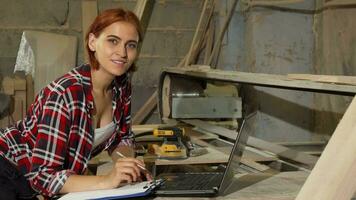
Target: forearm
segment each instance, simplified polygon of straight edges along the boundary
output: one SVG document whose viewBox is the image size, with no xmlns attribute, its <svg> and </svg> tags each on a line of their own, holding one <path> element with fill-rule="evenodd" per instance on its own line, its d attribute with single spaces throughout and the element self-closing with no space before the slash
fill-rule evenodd
<svg viewBox="0 0 356 200">
<path fill-rule="evenodd" d="M 64 185 L 60 191 L 61 194 L 72 192 L 85 191 L 95 190 L 106 189 L 111 189 L 110 185 L 105 181 L 105 177 L 104 176 L 100 176 L 80 175 L 73 175 L 69 176 Z"/>
<path fill-rule="evenodd" d="M 75 175 L 69 176 L 59 193 L 63 194 L 64 193 L 83 191 L 97 190 L 104 189 L 110 189 L 115 188 L 123 184 L 141 181 L 141 172 L 139 166 L 144 166 L 143 162 L 137 159 L 133 158 L 119 158 L 115 163 L 110 173 L 106 175 L 100 176 Z M 146 176 L 147 180 L 152 180 L 152 178 L 148 173 Z"/>
</svg>

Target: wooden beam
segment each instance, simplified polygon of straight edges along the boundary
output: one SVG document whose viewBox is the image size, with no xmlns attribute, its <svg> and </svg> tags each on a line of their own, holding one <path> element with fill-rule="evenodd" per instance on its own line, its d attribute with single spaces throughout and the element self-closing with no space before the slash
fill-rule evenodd
<svg viewBox="0 0 356 200">
<path fill-rule="evenodd" d="M 206 13 L 206 11 L 208 3 L 209 0 L 204 0 L 204 2 L 200 17 L 197 25 L 196 30 L 194 34 L 193 39 L 191 43 L 191 45 L 187 55 L 187 60 L 186 58 L 184 66 L 187 66 L 191 64 L 193 51 L 194 46 L 196 43 L 198 39 L 198 35 L 200 38 L 202 34 L 201 35 L 202 22 L 205 17 Z"/>
<path fill-rule="evenodd" d="M 301 152 L 296 151 L 283 146 L 265 141 L 251 136 L 248 137 L 247 145 L 260 149 L 269 151 L 279 156 L 280 157 L 289 159 L 307 165 L 310 169 L 314 166 L 318 159 L 318 157 L 312 156 L 308 154 Z M 216 126 L 204 121 L 200 120 L 180 120 L 188 124 L 193 125 L 209 132 L 234 140 L 236 139 L 237 132 L 220 126 Z"/>
<path fill-rule="evenodd" d="M 155 1 L 153 0 L 141 0 L 136 2 L 136 6 L 135 7 L 134 12 L 140 20 L 143 33 L 143 38 L 145 34 L 149 23 L 150 17 L 151 16 Z M 152 110 L 156 107 L 156 103 L 157 92 L 154 92 L 153 94 L 136 113 L 132 120 L 132 124 L 137 125 L 137 124 L 141 124 L 146 118 L 148 114 L 152 112 Z M 139 50 L 140 51 L 141 47 Z"/>
<path fill-rule="evenodd" d="M 261 86 L 283 88 L 288 89 L 310 91 L 326 93 L 334 93 L 344 95 L 348 95 L 352 96 L 356 94 L 356 86 L 352 85 L 338 84 L 325 83 L 315 82 L 304 80 L 297 80 L 289 78 L 285 75 L 268 74 L 258 73 L 253 73 L 234 71 L 229 71 L 209 69 L 205 69 L 202 67 L 196 65 L 191 67 L 181 68 L 171 67 L 167 68 L 163 68 L 162 71 L 171 74 L 181 74 L 193 77 L 216 80 L 219 80 L 229 82 L 251 84 Z"/>
<path fill-rule="evenodd" d="M 309 169 L 313 168 L 313 167 L 316 163 L 318 159 L 318 157 L 310 155 L 306 153 L 294 150 L 281 145 L 276 144 L 268 142 L 264 140 L 254 137 L 250 136 L 247 143 L 250 146 L 264 150 L 266 150 L 271 152 L 279 156 L 280 157 L 285 158 L 299 162 L 309 166 Z"/>
<path fill-rule="evenodd" d="M 85 61 L 88 62 L 88 56 L 86 53 L 85 48 L 86 50 L 85 40 L 85 36 L 87 31 L 89 27 L 96 17 L 98 13 L 97 0 L 82 0 L 82 32 L 83 40 Z"/>
<path fill-rule="evenodd" d="M 338 84 L 352 85 L 356 85 L 356 76 L 347 76 L 329 75 L 323 75 L 305 74 L 288 74 L 287 77 L 291 79 L 302 80 L 307 80 L 317 82 L 329 83 Z"/>
<path fill-rule="evenodd" d="M 142 34 L 143 39 L 147 29 L 150 19 L 152 12 L 154 6 L 155 0 L 140 0 L 136 2 L 136 5 L 134 9 L 134 12 L 137 16 L 140 21 L 142 29 L 143 35 Z"/>
<path fill-rule="evenodd" d="M 151 96 L 145 103 L 136 113 L 132 120 L 132 124 L 136 125 L 142 123 L 146 118 L 149 113 L 156 107 L 157 103 L 157 91 L 155 91 Z"/>
<path fill-rule="evenodd" d="M 213 48 L 213 44 L 215 28 L 214 25 L 213 20 L 211 20 L 209 24 L 208 31 L 207 29 L 206 39 L 205 52 L 203 64 L 206 65 L 208 65 L 208 62 Z"/>
<path fill-rule="evenodd" d="M 336 199 L 341 200 L 347 200 L 351 199 L 356 190 L 356 182 L 354 179 L 356 172 L 356 149 L 355 145 L 356 141 L 356 98 L 354 98 L 338 125 L 321 156 L 298 195 L 296 199 L 299 200 L 321 200 L 319 199 L 328 200 L 332 200 Z"/>
<path fill-rule="evenodd" d="M 220 49 L 221 43 L 224 37 L 226 31 L 230 22 L 235 11 L 235 10 L 238 0 L 234 0 L 234 1 L 230 9 L 227 17 L 226 18 L 222 28 L 219 33 L 217 41 L 214 45 L 212 52 L 208 61 L 208 65 L 212 65 L 213 59 L 216 54 L 217 56 L 217 54 Z"/>
</svg>

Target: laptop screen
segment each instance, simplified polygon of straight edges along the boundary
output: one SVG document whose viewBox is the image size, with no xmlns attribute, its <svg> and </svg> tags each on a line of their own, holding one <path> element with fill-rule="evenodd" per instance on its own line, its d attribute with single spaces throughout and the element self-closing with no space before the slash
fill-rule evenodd
<svg viewBox="0 0 356 200">
<path fill-rule="evenodd" d="M 256 112 L 249 114 L 243 121 L 239 132 L 238 133 L 227 164 L 220 187 L 219 188 L 219 193 L 224 193 L 224 192 L 228 187 L 230 185 L 235 174 L 233 169 L 237 170 L 238 167 L 247 142 L 248 136 L 252 133 L 253 133 L 255 126 L 255 120 Z"/>
</svg>

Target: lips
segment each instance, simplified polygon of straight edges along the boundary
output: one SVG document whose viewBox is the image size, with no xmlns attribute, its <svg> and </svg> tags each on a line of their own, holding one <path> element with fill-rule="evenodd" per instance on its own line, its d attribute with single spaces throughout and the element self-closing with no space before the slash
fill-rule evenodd
<svg viewBox="0 0 356 200">
<path fill-rule="evenodd" d="M 116 64 L 121 66 L 122 65 L 126 64 L 128 62 L 125 60 L 112 60 L 112 62 Z"/>
</svg>

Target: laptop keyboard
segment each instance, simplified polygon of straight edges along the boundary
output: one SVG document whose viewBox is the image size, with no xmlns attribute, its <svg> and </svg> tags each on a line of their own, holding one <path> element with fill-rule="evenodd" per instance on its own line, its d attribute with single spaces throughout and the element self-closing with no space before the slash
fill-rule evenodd
<svg viewBox="0 0 356 200">
<path fill-rule="evenodd" d="M 223 174 L 224 173 L 214 172 L 202 172 L 198 173 L 176 173 L 172 179 L 165 182 L 161 188 L 161 189 L 165 189 L 166 188 L 178 190 L 199 190 L 210 189 L 214 187 L 218 187 L 221 181 Z M 169 175 L 166 179 L 170 179 Z"/>
</svg>

